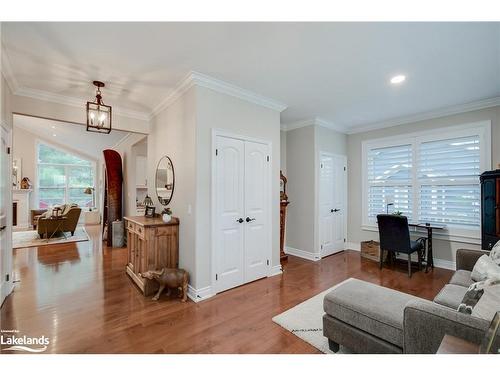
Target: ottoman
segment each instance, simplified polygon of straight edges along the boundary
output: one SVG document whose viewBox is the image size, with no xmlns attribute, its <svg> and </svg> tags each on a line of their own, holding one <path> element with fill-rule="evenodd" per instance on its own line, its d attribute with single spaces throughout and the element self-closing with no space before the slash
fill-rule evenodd
<svg viewBox="0 0 500 375">
<path fill-rule="evenodd" d="M 405 306 L 410 301 L 423 300 L 417 297 L 356 279 L 347 279 L 324 297 L 323 335 L 328 338 L 330 349 L 335 352 L 339 350 L 339 344 L 356 353 L 403 353 L 403 323 Z"/>
</svg>

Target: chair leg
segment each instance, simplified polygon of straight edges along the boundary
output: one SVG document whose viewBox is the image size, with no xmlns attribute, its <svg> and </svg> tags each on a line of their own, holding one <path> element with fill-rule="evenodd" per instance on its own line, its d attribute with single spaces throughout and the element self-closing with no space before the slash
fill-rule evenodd
<svg viewBox="0 0 500 375">
<path fill-rule="evenodd" d="M 383 265 L 383 258 L 384 252 L 382 248 L 380 248 L 380 254 L 379 269 L 382 269 Z"/>
<path fill-rule="evenodd" d="M 419 250 L 417 253 L 418 255 L 418 263 L 419 271 L 423 270 L 422 269 L 422 251 Z"/>
<path fill-rule="evenodd" d="M 411 268 L 411 253 L 409 253 L 408 256 L 408 276 L 410 279 L 412 275 Z"/>
<path fill-rule="evenodd" d="M 329 339 L 328 338 L 329 349 L 334 352 L 338 352 L 340 348 L 339 344 Z"/>
</svg>

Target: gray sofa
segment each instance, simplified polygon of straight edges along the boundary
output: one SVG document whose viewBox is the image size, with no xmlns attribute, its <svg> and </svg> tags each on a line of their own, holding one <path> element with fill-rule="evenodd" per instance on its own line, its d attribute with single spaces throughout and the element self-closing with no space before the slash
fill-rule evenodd
<svg viewBox="0 0 500 375">
<path fill-rule="evenodd" d="M 478 258 L 489 252 L 461 249 L 456 254 L 456 271 L 448 284 L 438 293 L 433 302 L 377 285 L 354 279 L 345 280 L 324 297 L 323 335 L 328 338 L 330 349 L 335 352 L 339 350 L 339 345 L 344 346 L 354 353 L 436 353 L 444 335 L 449 334 L 479 344 L 483 338 L 490 322 L 486 320 L 456 311 L 464 296 L 468 286 L 472 284 L 471 271 Z"/>
</svg>

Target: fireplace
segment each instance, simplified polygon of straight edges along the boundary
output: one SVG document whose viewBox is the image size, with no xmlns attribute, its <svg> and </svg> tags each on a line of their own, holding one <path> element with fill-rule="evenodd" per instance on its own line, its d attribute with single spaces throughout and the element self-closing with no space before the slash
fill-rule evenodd
<svg viewBox="0 0 500 375">
<path fill-rule="evenodd" d="M 17 203 L 19 202 L 13 202 L 13 224 L 11 225 L 16 226 L 17 226 Z"/>
</svg>

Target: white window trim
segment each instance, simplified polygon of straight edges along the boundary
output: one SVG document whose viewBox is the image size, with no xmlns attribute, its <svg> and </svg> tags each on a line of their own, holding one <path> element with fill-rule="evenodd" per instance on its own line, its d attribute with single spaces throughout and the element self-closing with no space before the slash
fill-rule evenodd
<svg viewBox="0 0 500 375">
<path fill-rule="evenodd" d="M 39 165 L 58 165 L 57 163 L 38 163 L 38 155 L 39 145 L 43 144 L 54 149 L 77 156 L 82 159 L 90 162 L 93 172 L 93 186 L 95 190 L 96 186 L 97 176 L 96 177 L 97 170 L 97 164 L 95 160 L 77 151 L 74 151 L 68 148 L 62 147 L 61 146 L 42 139 L 37 139 L 35 142 L 35 153 L 34 151 L 35 158 L 34 162 L 35 168 L 35 186 L 33 190 L 34 192 L 34 203 L 37 208 L 39 208 L 39 191 L 40 187 L 39 180 L 39 173 L 38 171 Z M 63 166 L 77 166 L 81 167 L 81 165 L 61 164 L 59 165 Z M 97 205 L 97 197 L 98 196 L 94 195 L 94 205 Z M 68 188 L 67 182 L 65 188 L 65 200 Z M 86 207 L 81 207 L 83 212 L 89 209 Z M 93 192 L 96 194 L 96 191 Z"/>
<path fill-rule="evenodd" d="M 415 132 L 394 136 L 368 140 L 362 142 L 362 224 L 361 229 L 371 231 L 378 231 L 377 226 L 368 220 L 368 185 L 367 161 L 368 153 L 369 149 L 395 146 L 407 144 L 411 144 L 413 152 L 412 176 L 413 198 L 413 213 L 414 217 L 418 217 L 418 191 L 419 181 L 417 177 L 418 170 L 415 165 L 415 161 L 418 160 L 418 149 L 417 144 L 429 141 L 466 136 L 479 135 L 480 141 L 480 165 L 481 173 L 491 169 L 491 121 L 488 120 L 447 127 Z M 444 240 L 462 242 L 476 244 L 480 244 L 480 229 L 476 230 L 464 229 L 457 226 L 448 226 L 446 230 L 434 233 L 433 238 Z M 419 230 L 414 232 L 420 236 L 423 232 Z M 442 136 L 446 133 L 446 137 Z"/>
</svg>

